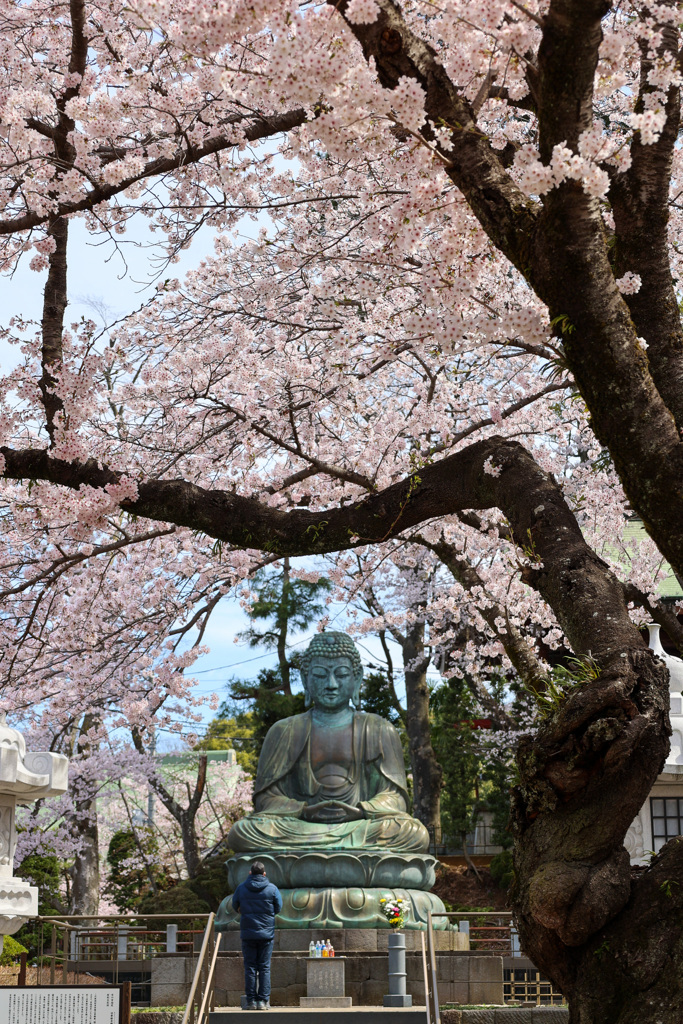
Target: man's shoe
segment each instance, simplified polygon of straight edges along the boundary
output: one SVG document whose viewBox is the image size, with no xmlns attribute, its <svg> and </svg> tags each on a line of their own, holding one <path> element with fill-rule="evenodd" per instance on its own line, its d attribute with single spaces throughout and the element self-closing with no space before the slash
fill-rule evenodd
<svg viewBox="0 0 683 1024">
<path fill-rule="evenodd" d="M 259 1010 L 269 1010 L 270 1006 L 269 1002 L 263 1001 L 258 1001 L 257 1004 L 256 1008 Z"/>
<path fill-rule="evenodd" d="M 245 1010 L 249 1010 L 254 1011 L 260 1008 L 258 1004 L 256 1003 L 247 1003 L 244 1007 Z"/>
</svg>

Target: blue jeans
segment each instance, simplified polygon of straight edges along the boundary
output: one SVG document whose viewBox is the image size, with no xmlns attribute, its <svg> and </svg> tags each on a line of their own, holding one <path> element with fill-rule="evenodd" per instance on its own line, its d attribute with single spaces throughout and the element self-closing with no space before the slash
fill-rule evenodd
<svg viewBox="0 0 683 1024">
<path fill-rule="evenodd" d="M 245 992 L 248 1003 L 261 1002 L 269 1002 L 271 989 L 270 970 L 270 963 L 275 939 L 253 940 L 242 939 L 242 949 L 244 962 L 245 980 Z"/>
</svg>

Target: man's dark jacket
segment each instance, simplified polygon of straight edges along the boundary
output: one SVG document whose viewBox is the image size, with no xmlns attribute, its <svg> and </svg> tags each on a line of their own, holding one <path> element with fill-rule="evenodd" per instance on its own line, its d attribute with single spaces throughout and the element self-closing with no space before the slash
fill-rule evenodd
<svg viewBox="0 0 683 1024">
<path fill-rule="evenodd" d="M 274 918 L 281 911 L 283 904 L 282 897 L 276 886 L 269 881 L 265 875 L 250 875 L 246 880 L 238 885 L 233 895 L 232 903 L 234 908 L 241 912 L 240 923 L 241 938 L 249 940 L 268 940 L 274 938 Z"/>
</svg>

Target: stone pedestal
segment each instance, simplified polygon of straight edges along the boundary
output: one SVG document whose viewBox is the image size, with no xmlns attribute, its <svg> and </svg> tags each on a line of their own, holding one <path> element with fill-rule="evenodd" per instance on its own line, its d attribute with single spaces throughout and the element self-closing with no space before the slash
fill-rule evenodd
<svg viewBox="0 0 683 1024">
<path fill-rule="evenodd" d="M 29 803 L 42 798 L 63 794 L 67 789 L 68 759 L 62 755 L 49 752 L 27 752 L 24 738 L 20 732 L 7 726 L 3 712 L 0 716 L 0 951 L 2 947 L 2 936 L 15 934 L 28 919 L 38 915 L 38 889 L 13 876 L 13 865 L 16 846 L 16 832 L 15 817 L 17 804 Z"/>
<path fill-rule="evenodd" d="M 398 930 L 389 935 L 388 951 L 389 971 L 389 994 L 384 996 L 382 1004 L 386 1007 L 412 1007 L 412 997 L 406 993 L 406 950 L 405 935 Z"/>
<path fill-rule="evenodd" d="M 345 995 L 345 958 L 336 956 L 331 958 L 307 958 L 306 962 L 307 970 L 307 995 L 300 998 L 300 1006 L 310 1008 L 330 1008 L 351 1007 L 353 998 Z"/>
</svg>

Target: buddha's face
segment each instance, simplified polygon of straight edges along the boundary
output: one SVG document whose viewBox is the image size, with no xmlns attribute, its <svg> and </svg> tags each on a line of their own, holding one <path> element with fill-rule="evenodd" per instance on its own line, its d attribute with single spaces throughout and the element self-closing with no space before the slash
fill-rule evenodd
<svg viewBox="0 0 683 1024">
<path fill-rule="evenodd" d="M 311 661 L 306 680 L 306 688 L 313 704 L 322 709 L 332 711 L 347 707 L 358 684 L 351 660 L 346 657 L 326 657 L 316 656 Z"/>
</svg>

